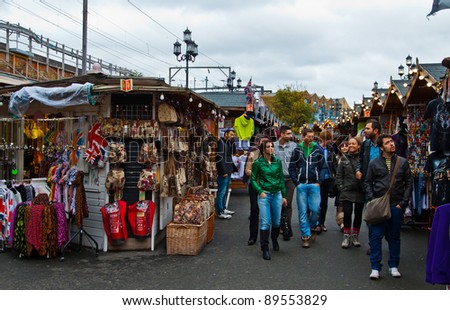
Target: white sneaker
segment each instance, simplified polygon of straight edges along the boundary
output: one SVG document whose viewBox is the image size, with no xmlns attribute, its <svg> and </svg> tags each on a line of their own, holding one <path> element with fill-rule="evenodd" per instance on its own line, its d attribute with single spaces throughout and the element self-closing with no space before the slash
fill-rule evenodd
<svg viewBox="0 0 450 310">
<path fill-rule="evenodd" d="M 222 213 L 218 215 L 218 218 L 225 219 L 231 219 L 232 217 L 231 215 L 223 213 Z"/>
<path fill-rule="evenodd" d="M 225 209 L 224 212 L 224 214 L 232 215 L 235 214 L 235 211 L 230 211 L 232 210 Z"/>
<path fill-rule="evenodd" d="M 341 247 L 345 249 L 349 248 L 350 244 L 350 237 L 351 239 L 350 235 L 346 234 L 344 234 L 344 238 L 342 242 Z"/>
<path fill-rule="evenodd" d="M 379 271 L 377 270 L 372 270 L 370 275 L 370 279 L 374 280 L 378 280 L 380 277 Z"/>
<path fill-rule="evenodd" d="M 395 278 L 399 278 L 401 277 L 401 273 L 398 270 L 398 268 L 394 267 L 390 268 L 389 267 L 389 272 L 391 276 Z"/>
</svg>

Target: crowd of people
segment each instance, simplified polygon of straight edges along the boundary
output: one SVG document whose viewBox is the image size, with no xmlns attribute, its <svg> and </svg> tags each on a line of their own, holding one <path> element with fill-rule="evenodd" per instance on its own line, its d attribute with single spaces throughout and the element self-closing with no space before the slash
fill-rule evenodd
<svg viewBox="0 0 450 310">
<path fill-rule="evenodd" d="M 273 251 L 280 251 L 278 239 L 280 234 L 288 242 L 295 233 L 292 228 L 292 203 L 295 196 L 298 214 L 299 232 L 302 248 L 309 248 L 318 235 L 328 230 L 325 224 L 328 207 L 329 197 L 335 197 L 337 212 L 343 211 L 343 218 L 337 215 L 343 235 L 341 247 L 347 249 L 352 246 L 360 247 L 359 235 L 361 227 L 365 203 L 382 196 L 388 191 L 391 175 L 395 176 L 390 194 L 391 218 L 379 224 L 368 224 L 369 246 L 367 252 L 370 256 L 371 270 L 370 279 L 379 279 L 382 266 L 382 239 L 386 238 L 389 245 L 389 272 L 392 277 L 401 277 L 398 267 L 400 259 L 400 231 L 403 213 L 408 204 L 412 191 L 413 180 L 407 160 L 396 154 L 396 146 L 391 135 L 381 134 L 381 124 L 376 120 L 367 120 L 362 136 L 346 136 L 344 140 L 337 140 L 332 130 L 323 129 L 317 137 L 313 130 L 306 128 L 301 131 L 301 141 L 294 141 L 291 127 L 284 125 L 279 128 L 279 138 L 275 140 L 258 133 L 252 139 L 245 166 L 244 181 L 247 182 L 250 202 L 249 233 L 248 246 L 256 244 L 259 235 L 260 246 L 263 259 L 270 260 L 269 241 L 271 239 Z M 231 219 L 234 212 L 227 209 L 225 203 L 233 167 L 232 155 L 234 151 L 233 143 L 234 131 L 230 128 L 219 141 L 216 154 L 216 162 L 218 174 L 218 189 L 216 201 L 216 215 L 222 219 Z"/>
</svg>

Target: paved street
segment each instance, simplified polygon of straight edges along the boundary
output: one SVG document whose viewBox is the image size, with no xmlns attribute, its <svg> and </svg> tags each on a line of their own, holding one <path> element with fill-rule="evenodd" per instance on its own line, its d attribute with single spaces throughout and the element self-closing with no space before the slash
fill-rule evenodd
<svg viewBox="0 0 450 310">
<path fill-rule="evenodd" d="M 370 269 L 369 258 L 366 254 L 367 228 L 363 226 L 361 236 L 362 247 L 344 250 L 340 246 L 343 236 L 334 221 L 335 210 L 331 200 L 327 221 L 328 232 L 322 233 L 309 249 L 302 249 L 298 229 L 297 211 L 294 215 L 294 237 L 289 241 L 280 240 L 280 252 L 271 251 L 272 261 L 262 260 L 259 245 L 247 246 L 249 202 L 246 190 L 233 190 L 229 208 L 237 212 L 231 220 L 220 220 L 216 218 L 216 227 L 214 240 L 197 256 L 166 255 L 164 242 L 158 245 L 156 251 L 101 252 L 97 258 L 92 250 L 84 249 L 80 252 L 66 253 L 64 263 L 56 259 L 35 258 L 19 259 L 14 252 L 8 251 L 0 255 L 0 264 L 2 283 L 1 289 L 108 289 L 146 289 L 150 290 L 183 289 L 243 290 L 248 289 L 283 290 L 288 289 L 386 290 L 402 289 L 427 290 L 433 289 L 443 290 L 445 286 L 426 284 L 425 279 L 425 266 L 428 232 L 419 228 L 405 227 L 402 231 L 402 247 L 401 262 L 399 268 L 403 275 L 401 279 L 390 278 L 387 271 L 387 244 L 384 242 L 384 267 L 379 281 L 371 281 L 369 277 Z"/>
</svg>

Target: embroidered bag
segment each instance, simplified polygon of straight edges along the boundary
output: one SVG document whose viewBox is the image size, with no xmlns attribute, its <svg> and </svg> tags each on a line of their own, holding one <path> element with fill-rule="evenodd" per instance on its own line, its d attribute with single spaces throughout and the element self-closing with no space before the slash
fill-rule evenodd
<svg viewBox="0 0 450 310">
<path fill-rule="evenodd" d="M 152 191 L 156 190 L 159 186 L 156 173 L 157 172 L 152 169 L 142 169 L 137 186 L 137 188 L 141 191 Z"/>
<path fill-rule="evenodd" d="M 114 190 L 115 192 L 114 200 L 116 201 L 120 200 L 122 196 L 122 192 L 124 188 L 125 182 L 125 174 L 123 169 L 112 169 L 108 172 L 105 183 L 106 190 L 110 191 Z"/>
<path fill-rule="evenodd" d="M 138 163 L 151 164 L 157 164 L 159 161 L 158 151 L 154 143 L 143 143 L 140 149 L 137 160 Z"/>
<path fill-rule="evenodd" d="M 178 116 L 176 111 L 174 107 L 170 104 L 163 102 L 158 107 L 158 119 L 159 123 L 166 124 L 173 124 L 178 122 Z"/>
<path fill-rule="evenodd" d="M 111 142 L 110 144 L 109 155 L 108 159 L 111 164 L 120 163 L 125 163 L 127 160 L 127 155 L 124 144 L 120 142 Z"/>
</svg>

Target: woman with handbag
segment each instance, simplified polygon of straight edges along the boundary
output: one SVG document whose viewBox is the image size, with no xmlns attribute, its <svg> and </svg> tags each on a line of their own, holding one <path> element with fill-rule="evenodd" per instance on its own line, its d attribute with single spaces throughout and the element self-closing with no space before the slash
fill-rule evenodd
<svg viewBox="0 0 450 310">
<path fill-rule="evenodd" d="M 356 247 L 360 247 L 360 243 L 358 237 L 362 221 L 362 216 L 364 204 L 364 193 L 360 181 L 356 179 L 356 166 L 359 161 L 360 141 L 355 138 L 350 138 L 348 144 L 349 154 L 343 154 L 338 167 L 336 178 L 336 184 L 340 193 L 339 198 L 343 204 L 344 210 L 344 225 L 343 229 L 344 237 L 341 246 L 345 249 L 349 248 L 351 244 Z M 352 226 L 352 216 L 354 213 L 353 224 Z"/>
<path fill-rule="evenodd" d="M 375 280 L 379 279 L 382 266 L 382 240 L 385 237 L 389 245 L 389 258 L 388 262 L 390 275 L 395 278 L 401 277 L 398 267 L 400 259 L 400 234 L 403 214 L 403 210 L 407 207 L 411 196 L 413 185 L 413 179 L 408 161 L 404 158 L 395 154 L 396 147 L 391 135 L 382 134 L 378 139 L 378 146 L 382 152 L 380 156 L 370 161 L 364 183 L 365 194 L 369 205 L 371 201 L 387 195 L 389 199 L 390 212 L 390 216 L 380 222 L 369 223 L 369 217 L 366 210 L 364 218 L 369 224 L 370 259 L 372 270 L 369 278 Z"/>
<path fill-rule="evenodd" d="M 269 234 L 271 235 L 272 243 L 274 251 L 279 251 L 278 237 L 280 232 L 281 208 L 287 205 L 285 182 L 281 182 L 284 178 L 281 161 L 274 156 L 274 143 L 271 141 L 266 141 L 260 144 L 260 152 L 261 156 L 253 163 L 250 181 L 252 186 L 258 194 L 258 202 L 260 218 L 260 242 L 263 259 L 270 260 L 271 258 L 269 251 Z"/>
</svg>

